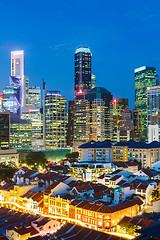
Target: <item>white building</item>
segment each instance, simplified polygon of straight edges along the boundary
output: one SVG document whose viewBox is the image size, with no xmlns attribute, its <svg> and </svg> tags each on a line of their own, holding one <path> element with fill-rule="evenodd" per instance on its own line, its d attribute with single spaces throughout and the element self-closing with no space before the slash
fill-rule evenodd
<svg viewBox="0 0 160 240">
<path fill-rule="evenodd" d="M 92 162 L 96 161 L 97 162 L 112 162 L 112 145 L 110 141 L 108 140 L 101 142 L 97 142 L 93 141 L 83 144 L 82 145 L 78 147 L 79 155 L 79 160 L 81 161 Z"/>
<path fill-rule="evenodd" d="M 160 127 L 157 123 L 156 125 L 148 125 L 148 141 L 149 143 L 153 141 L 157 141 L 160 142 Z"/>
<path fill-rule="evenodd" d="M 16 149 L 10 149 L 6 150 L 0 150 L 0 163 L 3 163 L 7 165 L 9 164 L 9 165 L 13 163 L 13 165 L 18 166 L 19 160 L 19 154 L 18 154 Z"/>
</svg>

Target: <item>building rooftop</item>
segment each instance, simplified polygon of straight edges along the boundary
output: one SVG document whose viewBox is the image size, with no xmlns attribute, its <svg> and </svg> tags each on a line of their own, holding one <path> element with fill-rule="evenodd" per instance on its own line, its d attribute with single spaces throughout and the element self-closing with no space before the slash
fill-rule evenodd
<svg viewBox="0 0 160 240">
<path fill-rule="evenodd" d="M 93 140 L 89 142 L 81 145 L 77 148 L 82 149 L 86 149 L 91 148 L 89 149 L 96 148 L 112 148 L 112 142 L 110 140 L 106 140 L 101 142 L 99 141 L 96 142 Z"/>
</svg>

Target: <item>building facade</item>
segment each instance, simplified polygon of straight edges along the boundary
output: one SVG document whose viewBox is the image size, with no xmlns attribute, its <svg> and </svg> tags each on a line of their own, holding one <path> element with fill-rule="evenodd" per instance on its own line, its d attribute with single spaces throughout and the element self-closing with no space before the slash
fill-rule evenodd
<svg viewBox="0 0 160 240">
<path fill-rule="evenodd" d="M 156 72 L 156 68 L 143 66 L 144 67 L 142 67 L 135 69 L 135 108 L 141 110 L 142 112 L 142 136 L 144 140 L 147 138 L 147 88 L 150 87 L 156 86 L 159 84 L 159 80 L 157 75 Z"/>
<path fill-rule="evenodd" d="M 82 92 L 84 94 L 88 92 L 91 88 L 91 57 L 92 55 L 90 50 L 88 47 L 84 47 L 82 46 L 78 48 L 77 49 L 75 53 L 75 86 L 74 84 L 75 98 L 77 95 L 77 98 L 81 98 L 82 95 L 78 94 Z"/>
<path fill-rule="evenodd" d="M 43 126 L 45 126 L 45 145 L 47 149 L 60 148 L 65 148 L 66 146 L 66 141 L 67 121 L 67 101 L 65 97 L 61 95 L 59 91 L 47 91 L 45 98 L 45 123 L 43 123 Z"/>
</svg>

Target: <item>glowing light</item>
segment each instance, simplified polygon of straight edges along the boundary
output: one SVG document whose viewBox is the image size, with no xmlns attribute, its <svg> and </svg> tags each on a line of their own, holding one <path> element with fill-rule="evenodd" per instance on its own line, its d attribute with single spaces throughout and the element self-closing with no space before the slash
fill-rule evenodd
<svg viewBox="0 0 160 240">
<path fill-rule="evenodd" d="M 30 114 L 32 111 L 31 107 L 28 111 L 29 111 Z"/>
<path fill-rule="evenodd" d="M 83 92 L 81 88 L 80 90 L 78 90 L 77 94 L 83 94 Z"/>
<path fill-rule="evenodd" d="M 117 101 L 117 99 L 114 99 L 112 103 L 113 106 Z"/>
</svg>

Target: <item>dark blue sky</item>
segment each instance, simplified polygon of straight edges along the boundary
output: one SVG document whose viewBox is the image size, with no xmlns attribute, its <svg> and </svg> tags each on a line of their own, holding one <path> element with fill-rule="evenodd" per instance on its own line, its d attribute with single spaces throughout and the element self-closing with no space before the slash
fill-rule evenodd
<svg viewBox="0 0 160 240">
<path fill-rule="evenodd" d="M 41 81 L 44 76 L 49 90 L 58 90 L 70 100 L 73 98 L 74 75 L 74 52 L 79 45 L 89 46 L 92 53 L 92 72 L 97 76 L 97 86 L 101 86 L 111 91 L 114 97 L 127 97 L 130 101 L 130 107 L 134 108 L 134 69 L 144 65 L 156 67 L 160 76 L 160 69 L 159 63 L 160 55 L 160 0 L 120 0 L 111 1 L 105 0 L 45 0 L 10 1 L 0 1 L 0 92 L 8 84 L 10 72 L 10 51 L 23 49 L 25 53 L 25 74 L 30 77 L 30 85 L 42 85 Z"/>
</svg>

